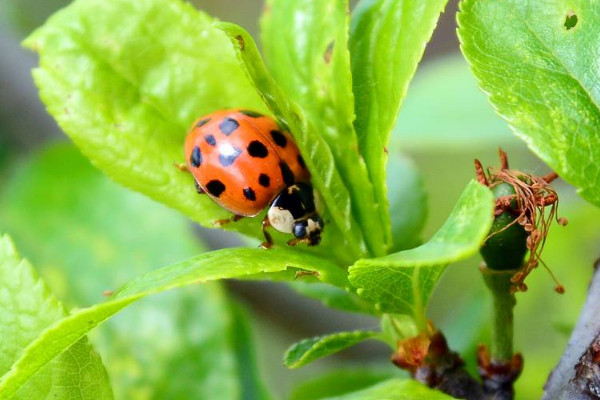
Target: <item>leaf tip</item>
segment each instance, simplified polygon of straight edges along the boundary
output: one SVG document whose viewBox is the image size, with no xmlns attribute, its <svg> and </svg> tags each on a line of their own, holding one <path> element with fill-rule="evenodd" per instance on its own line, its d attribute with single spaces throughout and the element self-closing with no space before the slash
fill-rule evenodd
<svg viewBox="0 0 600 400">
<path fill-rule="evenodd" d="M 17 251 L 13 241 L 9 235 L 5 233 L 0 233 L 0 258 L 4 258 L 13 257 L 17 255 Z"/>
<path fill-rule="evenodd" d="M 245 29 L 240 26 L 233 23 L 225 22 L 215 22 L 214 27 L 220 30 L 225 33 L 236 47 L 239 51 L 244 51 L 246 47 L 245 36 L 249 35 Z"/>
<path fill-rule="evenodd" d="M 33 33 L 22 41 L 21 44 L 24 48 L 29 49 L 37 53 L 39 53 L 39 43 L 36 37 L 35 33 Z"/>
</svg>

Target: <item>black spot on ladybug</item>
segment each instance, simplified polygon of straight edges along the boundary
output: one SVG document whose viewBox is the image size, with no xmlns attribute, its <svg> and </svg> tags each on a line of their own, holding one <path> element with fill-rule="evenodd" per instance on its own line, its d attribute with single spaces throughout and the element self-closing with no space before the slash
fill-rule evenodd
<svg viewBox="0 0 600 400">
<path fill-rule="evenodd" d="M 219 154 L 219 161 L 222 166 L 226 167 L 232 164 L 242 152 L 240 149 L 233 146 L 230 146 L 223 149 L 221 149 L 221 154 Z"/>
<path fill-rule="evenodd" d="M 279 164 L 284 182 L 287 186 L 290 186 L 294 184 L 295 180 L 294 174 L 293 173 L 290 169 L 288 165 L 288 164 L 283 161 Z"/>
<path fill-rule="evenodd" d="M 248 187 L 243 189 L 243 193 L 245 198 L 251 201 L 255 201 L 256 200 L 256 196 L 254 191 L 252 188 Z"/>
<path fill-rule="evenodd" d="M 261 173 L 258 180 L 259 184 L 264 187 L 269 187 L 270 185 L 270 177 L 267 175 L 263 173 Z"/>
<path fill-rule="evenodd" d="M 258 118 L 263 116 L 262 114 L 251 110 L 239 110 L 239 112 L 249 117 L 254 118 Z"/>
<path fill-rule="evenodd" d="M 233 132 L 239 127 L 239 123 L 234 119 L 230 118 L 226 118 L 220 123 L 219 127 L 222 133 L 226 135 L 230 135 Z"/>
<path fill-rule="evenodd" d="M 208 134 L 204 136 L 205 140 L 209 145 L 214 146 L 216 145 L 216 140 L 213 134 Z"/>
<path fill-rule="evenodd" d="M 220 180 L 210 180 L 206 185 L 206 190 L 212 195 L 216 197 L 218 197 L 225 191 L 226 187 Z"/>
<path fill-rule="evenodd" d="M 200 166 L 202 162 L 202 154 L 199 147 L 195 146 L 190 157 L 190 162 L 194 168 L 195 166 L 196 168 Z"/>
<path fill-rule="evenodd" d="M 254 140 L 247 146 L 247 150 L 251 157 L 263 158 L 267 157 L 268 153 L 268 151 L 265 145 L 259 141 L 258 140 Z"/>
<path fill-rule="evenodd" d="M 276 144 L 280 147 L 283 148 L 287 145 L 287 140 L 283 133 L 277 130 L 271 130 L 270 132 L 271 136 Z"/>
<path fill-rule="evenodd" d="M 201 120 L 196 124 L 196 127 L 201 127 L 208 123 L 210 120 L 210 118 L 205 118 Z"/>
<path fill-rule="evenodd" d="M 306 168 L 306 166 L 305 162 L 303 158 L 300 154 L 298 154 L 297 159 L 298 162 L 302 168 Z"/>
</svg>

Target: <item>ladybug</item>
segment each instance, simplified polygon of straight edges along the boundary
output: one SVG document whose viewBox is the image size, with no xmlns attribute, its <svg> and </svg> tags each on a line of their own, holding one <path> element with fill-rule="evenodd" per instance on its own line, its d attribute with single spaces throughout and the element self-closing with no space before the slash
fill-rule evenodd
<svg viewBox="0 0 600 400">
<path fill-rule="evenodd" d="M 185 141 L 185 156 L 187 168 L 193 175 L 198 193 L 206 194 L 222 207 L 235 214 L 230 220 L 216 221 L 222 223 L 255 216 L 268 206 L 268 211 L 262 223 L 262 230 L 266 240 L 260 247 L 270 248 L 274 242 L 267 230 L 270 226 L 283 233 L 292 233 L 295 238 L 288 241 L 288 246 L 303 243 L 312 246 L 319 245 L 324 224 L 317 211 L 314 192 L 310 182 L 310 174 L 292 136 L 273 119 L 255 111 L 235 109 L 218 111 L 197 119 L 192 126 Z"/>
</svg>

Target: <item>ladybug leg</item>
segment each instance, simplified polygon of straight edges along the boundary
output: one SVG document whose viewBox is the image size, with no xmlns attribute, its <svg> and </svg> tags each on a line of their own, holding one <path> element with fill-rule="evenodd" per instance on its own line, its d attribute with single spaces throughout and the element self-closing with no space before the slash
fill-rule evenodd
<svg viewBox="0 0 600 400">
<path fill-rule="evenodd" d="M 231 222 L 236 222 L 244 218 L 244 216 L 240 215 L 234 215 L 230 218 L 226 219 L 222 219 L 214 221 L 213 224 L 216 226 L 222 226 Z M 201 192 L 204 193 L 204 192 L 205 191 Z"/>
<path fill-rule="evenodd" d="M 183 172 L 190 172 L 186 164 L 184 163 L 174 163 L 174 166 L 178 169 Z"/>
<path fill-rule="evenodd" d="M 198 194 L 205 194 L 205 192 L 204 190 L 195 179 L 194 181 L 195 187 Z"/>
<path fill-rule="evenodd" d="M 290 246 L 295 246 L 300 243 L 304 243 L 308 245 L 310 245 L 310 239 L 308 238 L 295 238 L 290 240 L 286 243 Z"/>
<path fill-rule="evenodd" d="M 273 241 L 272 237 L 268 231 L 267 230 L 271 225 L 267 215 L 263 220 L 262 223 L 262 230 L 263 234 L 265 237 L 266 241 L 261 243 L 259 247 L 261 248 L 268 249 L 272 247 L 273 245 Z"/>
</svg>

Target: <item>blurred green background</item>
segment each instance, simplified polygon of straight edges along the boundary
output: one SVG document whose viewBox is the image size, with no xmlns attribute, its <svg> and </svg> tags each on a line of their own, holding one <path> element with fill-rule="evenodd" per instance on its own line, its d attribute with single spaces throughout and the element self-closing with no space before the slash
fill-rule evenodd
<svg viewBox="0 0 600 400">
<path fill-rule="evenodd" d="M 223 232 L 198 228 L 172 210 L 110 182 L 72 147 L 40 103 L 29 72 L 36 63 L 35 55 L 20 48 L 19 41 L 55 10 L 69 2 L 62 0 L 1 0 L 0 5 L 0 189 L 0 231 L 11 234 L 24 257 L 29 258 L 57 296 L 69 307 L 82 307 L 101 301 L 103 291 L 114 289 L 138 274 L 176 262 L 208 249 L 241 244 L 240 238 Z M 209 285 L 170 292 L 141 301 L 92 333 L 91 339 L 105 362 L 118 399 L 216 398 L 252 398 L 252 392 L 261 390 L 260 378 L 242 368 L 256 356 L 264 384 L 275 398 L 307 398 L 312 386 L 303 382 L 313 379 L 329 379 L 332 383 L 347 375 L 355 385 L 402 373 L 388 363 L 388 349 L 369 342 L 299 370 L 289 371 L 282 367 L 281 358 L 287 346 L 304 337 L 341 330 L 376 327 L 377 321 L 367 317 L 329 310 L 279 284 L 230 282 L 223 285 Z M 549 169 L 526 149 L 495 114 L 480 91 L 459 52 L 455 31 L 456 0 L 449 3 L 400 113 L 390 150 L 391 166 L 414 164 L 426 186 L 429 212 L 423 238 L 429 237 L 445 220 L 466 183 L 473 177 L 473 158 L 480 158 L 484 165 L 497 165 L 497 147 L 507 150 L 512 168 L 543 174 Z M 542 258 L 567 289 L 563 296 L 555 294 L 549 274 L 540 268 L 528 279 L 529 292 L 517 294 L 515 347 L 524 353 L 525 370 L 517 385 L 517 399 L 538 398 L 549 372 L 560 356 L 582 305 L 599 247 L 600 234 L 596 228 L 600 211 L 579 199 L 572 187 L 560 181 L 555 185 L 560 195 L 559 215 L 569 219 L 568 227 L 553 226 Z M 450 267 L 434 295 L 430 315 L 434 323 L 445 331 L 452 347 L 460 351 L 473 369 L 475 346 L 489 337 L 487 326 L 490 303 L 478 272 L 479 257 Z M 261 0 L 197 0 L 192 3 L 212 15 L 241 24 L 257 37 Z M 411 205 L 402 175 L 388 179 L 391 203 Z M 334 367 L 346 370 L 328 377 Z"/>
</svg>

